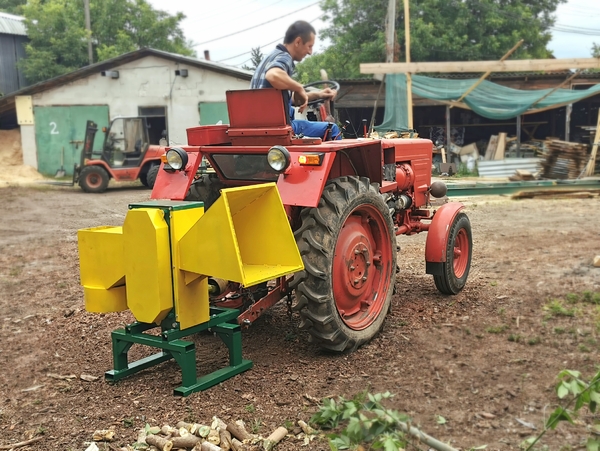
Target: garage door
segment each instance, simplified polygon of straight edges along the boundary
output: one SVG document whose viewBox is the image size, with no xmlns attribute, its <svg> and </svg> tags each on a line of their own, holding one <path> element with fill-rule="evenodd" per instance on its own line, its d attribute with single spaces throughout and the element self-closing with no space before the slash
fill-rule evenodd
<svg viewBox="0 0 600 451">
<path fill-rule="evenodd" d="M 61 154 L 64 154 L 64 168 L 68 176 L 72 175 L 74 163 L 79 161 L 85 132 L 86 120 L 93 120 L 98 126 L 98 131 L 94 145 L 94 149 L 102 149 L 104 135 L 100 129 L 109 125 L 109 109 L 107 105 L 95 105 L 93 106 L 62 106 L 34 107 L 36 142 L 37 146 L 38 172 L 48 175 L 54 175 L 61 166 Z"/>
<path fill-rule="evenodd" d="M 220 120 L 222 124 L 228 124 L 229 120 L 228 111 L 226 102 L 200 102 L 199 105 L 200 121 L 200 125 L 210 125 L 217 124 Z"/>
</svg>

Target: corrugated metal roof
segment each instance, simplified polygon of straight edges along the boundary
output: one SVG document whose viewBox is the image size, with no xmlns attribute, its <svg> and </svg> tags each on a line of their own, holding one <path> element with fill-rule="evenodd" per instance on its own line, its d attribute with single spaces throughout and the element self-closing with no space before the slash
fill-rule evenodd
<svg viewBox="0 0 600 451">
<path fill-rule="evenodd" d="M 508 177 L 515 174 L 515 170 L 524 170 L 534 174 L 540 169 L 541 158 L 510 158 L 502 160 L 480 161 L 476 162 L 478 171 L 480 177 L 488 178 L 489 177 Z"/>
<path fill-rule="evenodd" d="M 0 33 L 6 34 L 15 35 L 27 36 L 26 27 L 25 28 L 24 18 L 20 16 L 13 15 L 6 13 L 0 12 Z"/>
<path fill-rule="evenodd" d="M 15 108 L 15 97 L 23 95 L 31 95 L 84 78 L 92 74 L 111 69 L 120 65 L 149 56 L 155 56 L 196 67 L 213 70 L 213 71 L 250 81 L 254 72 L 207 60 L 202 60 L 171 53 L 149 48 L 142 48 L 107 60 L 84 67 L 74 71 L 27 87 L 0 98 L 0 113 L 10 110 Z"/>
</svg>

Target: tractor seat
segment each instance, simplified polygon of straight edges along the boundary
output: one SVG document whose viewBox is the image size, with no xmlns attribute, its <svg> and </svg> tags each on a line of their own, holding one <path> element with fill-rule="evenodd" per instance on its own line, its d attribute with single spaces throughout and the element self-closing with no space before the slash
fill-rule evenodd
<svg viewBox="0 0 600 451">
<path fill-rule="evenodd" d="M 293 132 L 289 115 L 289 103 L 287 99 L 287 92 L 274 89 L 255 89 L 251 90 L 226 91 L 227 103 L 230 125 L 227 133 L 233 145 L 251 146 L 280 145 L 291 145 Z"/>
</svg>

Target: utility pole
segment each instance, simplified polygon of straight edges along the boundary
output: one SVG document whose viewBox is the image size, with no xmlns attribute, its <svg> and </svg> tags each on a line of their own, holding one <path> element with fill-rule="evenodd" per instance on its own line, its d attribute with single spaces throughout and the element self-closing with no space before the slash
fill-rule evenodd
<svg viewBox="0 0 600 451">
<path fill-rule="evenodd" d="M 409 4 L 409 0 L 404 0 L 405 37 L 406 57 L 406 62 L 410 63 L 411 59 L 410 52 L 410 23 Z M 412 130 L 413 128 L 413 113 L 412 90 L 412 81 L 411 74 L 407 72 L 406 76 L 407 80 L 407 95 L 408 117 L 408 128 Z"/>
<path fill-rule="evenodd" d="M 395 30 L 396 8 L 396 0 L 389 0 L 388 7 L 387 21 L 386 34 L 386 62 L 389 63 L 394 62 L 395 38 Z"/>
<path fill-rule="evenodd" d="M 89 65 L 93 64 L 93 54 L 92 43 L 91 28 L 90 9 L 89 0 L 84 0 L 85 21 L 86 25 L 86 29 L 88 32 L 88 49 Z"/>
</svg>

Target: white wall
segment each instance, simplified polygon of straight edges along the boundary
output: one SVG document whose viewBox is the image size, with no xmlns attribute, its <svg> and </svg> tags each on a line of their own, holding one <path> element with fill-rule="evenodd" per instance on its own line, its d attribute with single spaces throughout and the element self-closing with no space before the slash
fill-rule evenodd
<svg viewBox="0 0 600 451">
<path fill-rule="evenodd" d="M 33 167 L 37 169 L 37 150 L 35 136 L 35 125 L 21 125 L 20 128 L 23 164 Z"/>
<path fill-rule="evenodd" d="M 226 101 L 225 92 L 228 90 L 249 88 L 249 81 L 209 70 L 181 64 L 165 59 L 150 56 L 110 69 L 119 71 L 119 79 L 104 77 L 99 73 L 77 81 L 33 95 L 33 106 L 74 105 L 108 105 L 111 119 L 117 116 L 137 116 L 139 106 L 165 106 L 167 110 L 168 133 L 171 143 L 187 144 L 186 129 L 199 125 L 198 102 L 222 102 Z M 175 76 L 175 69 L 188 69 L 188 77 Z"/>
</svg>

